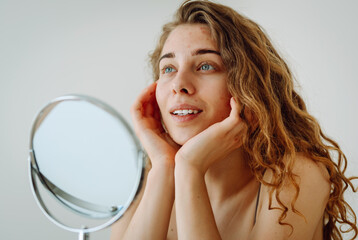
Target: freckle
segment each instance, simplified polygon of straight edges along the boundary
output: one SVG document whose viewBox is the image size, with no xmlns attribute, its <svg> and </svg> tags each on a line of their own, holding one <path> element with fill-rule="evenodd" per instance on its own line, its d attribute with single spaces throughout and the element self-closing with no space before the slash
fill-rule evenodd
<svg viewBox="0 0 358 240">
<path fill-rule="evenodd" d="M 200 29 L 203 34 L 207 34 L 210 33 L 209 29 L 206 27 L 200 27 Z"/>
</svg>

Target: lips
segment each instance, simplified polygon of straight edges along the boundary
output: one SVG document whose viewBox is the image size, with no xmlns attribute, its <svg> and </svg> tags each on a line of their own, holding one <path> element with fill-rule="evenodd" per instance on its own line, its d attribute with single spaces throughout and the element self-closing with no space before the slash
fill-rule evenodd
<svg viewBox="0 0 358 240">
<path fill-rule="evenodd" d="M 193 105 L 187 104 L 179 104 L 174 106 L 169 110 L 170 114 L 179 115 L 197 114 L 203 111 L 202 110 L 202 109 Z"/>
<path fill-rule="evenodd" d="M 190 114 L 198 114 L 199 112 L 199 110 L 185 109 L 183 110 L 176 110 L 170 114 L 172 114 L 182 116 L 184 116 Z"/>
<path fill-rule="evenodd" d="M 172 117 L 176 120 L 181 122 L 185 122 L 193 119 L 197 117 L 203 110 L 196 106 L 188 104 L 178 104 L 180 105 L 176 105 L 170 109 L 170 113 Z"/>
</svg>

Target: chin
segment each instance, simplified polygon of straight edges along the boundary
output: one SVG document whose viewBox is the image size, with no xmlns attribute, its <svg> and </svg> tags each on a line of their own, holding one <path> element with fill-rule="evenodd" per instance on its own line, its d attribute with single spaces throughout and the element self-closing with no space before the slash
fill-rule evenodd
<svg viewBox="0 0 358 240">
<path fill-rule="evenodd" d="M 181 146 L 183 145 L 189 140 L 198 134 L 198 133 L 193 132 L 187 133 L 180 132 L 180 133 L 173 131 L 175 132 L 169 132 L 170 137 L 172 138 L 174 142 Z"/>
<path fill-rule="evenodd" d="M 174 138 L 173 137 L 171 138 L 175 141 L 174 142 L 181 146 L 185 144 L 189 139 L 180 139 L 182 138 L 178 139 Z"/>
</svg>

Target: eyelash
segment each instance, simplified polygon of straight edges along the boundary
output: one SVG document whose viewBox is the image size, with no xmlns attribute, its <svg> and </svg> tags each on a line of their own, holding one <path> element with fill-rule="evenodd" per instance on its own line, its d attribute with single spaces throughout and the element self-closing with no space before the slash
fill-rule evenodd
<svg viewBox="0 0 358 240">
<path fill-rule="evenodd" d="M 161 73 L 164 74 L 172 73 L 174 71 L 168 72 L 166 72 L 166 69 L 170 68 L 174 70 L 175 70 L 174 67 L 170 66 L 171 65 L 167 65 L 165 66 L 161 69 Z"/>
<path fill-rule="evenodd" d="M 216 70 L 216 67 L 214 65 L 207 63 L 209 62 L 205 62 L 201 64 L 198 69 L 199 70 L 207 71 Z M 212 69 L 205 70 L 201 69 L 203 66 L 208 66 L 212 68 Z"/>
<path fill-rule="evenodd" d="M 208 71 L 217 70 L 217 68 L 212 64 L 207 63 L 209 62 L 205 62 L 201 64 L 197 69 L 198 71 L 202 70 L 203 71 Z M 169 65 L 165 65 L 161 70 L 161 73 L 164 74 L 168 74 L 176 71 L 175 68 Z M 212 69 L 204 70 L 201 68 L 204 66 L 210 66 L 208 67 Z M 167 72 L 166 73 L 167 68 L 168 70 L 169 68 L 175 71 Z"/>
</svg>

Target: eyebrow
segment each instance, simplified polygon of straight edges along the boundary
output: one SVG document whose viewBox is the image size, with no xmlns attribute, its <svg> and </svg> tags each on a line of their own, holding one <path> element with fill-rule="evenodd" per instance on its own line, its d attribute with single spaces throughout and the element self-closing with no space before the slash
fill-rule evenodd
<svg viewBox="0 0 358 240">
<path fill-rule="evenodd" d="M 220 52 L 214 50 L 208 49 L 199 49 L 195 50 L 192 54 L 192 56 L 199 55 L 201 55 L 211 53 L 215 54 L 219 56 L 221 56 Z"/>
<path fill-rule="evenodd" d="M 209 54 L 215 54 L 219 56 L 221 56 L 220 52 L 210 49 L 198 49 L 192 52 L 192 56 L 198 55 Z M 160 57 L 159 62 L 164 58 L 174 58 L 175 56 L 176 55 L 172 52 L 164 54 Z"/>
<path fill-rule="evenodd" d="M 160 57 L 159 62 L 164 58 L 174 58 L 175 56 L 175 55 L 172 51 L 171 53 L 167 53 Z"/>
</svg>

